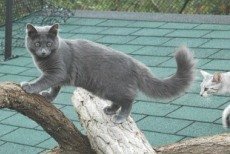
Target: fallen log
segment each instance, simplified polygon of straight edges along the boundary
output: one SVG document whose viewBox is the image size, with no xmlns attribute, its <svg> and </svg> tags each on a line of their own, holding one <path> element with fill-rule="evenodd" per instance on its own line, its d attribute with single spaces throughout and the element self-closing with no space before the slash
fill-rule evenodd
<svg viewBox="0 0 230 154">
<path fill-rule="evenodd" d="M 83 126 L 86 130 L 86 133 L 93 149 L 98 153 L 115 154 L 115 153 L 120 154 L 146 153 L 150 154 L 154 154 L 155 152 L 152 147 L 147 140 L 144 135 L 138 128 L 134 120 L 130 116 L 124 123 L 120 124 L 116 124 L 111 121 L 112 116 L 107 115 L 103 112 L 103 108 L 109 105 L 111 102 L 104 100 L 81 88 L 77 88 L 72 98 L 73 105 L 77 112 L 80 120 Z"/>
<path fill-rule="evenodd" d="M 24 92 L 18 84 L 6 82 L 0 84 L 0 108 L 7 108 L 12 109 L 30 118 L 42 126 L 45 131 L 58 142 L 59 146 L 49 151 L 49 153 L 62 154 L 75 154 L 113 153 L 127 154 L 138 153 L 145 153 L 150 154 L 154 153 L 161 154 L 185 154 L 189 153 L 194 154 L 230 154 L 230 133 L 216 135 L 214 136 L 196 138 L 169 145 L 156 149 L 152 148 L 142 133 L 137 127 L 135 123 L 130 116 L 127 121 L 122 124 L 115 124 L 111 122 L 111 116 L 105 115 L 102 109 L 110 103 L 95 96 L 83 89 L 77 88 L 72 99 L 75 108 L 82 124 L 86 129 L 86 136 L 81 133 L 74 125 L 71 121 L 66 118 L 63 113 L 59 110 L 51 103 L 46 101 L 42 96 L 35 94 L 28 94 Z"/>
<path fill-rule="evenodd" d="M 206 137 L 195 138 L 184 141 L 177 143 L 176 143 L 162 147 L 157 150 L 159 154 L 230 154 L 230 134 L 228 133 L 229 134 L 225 133 L 227 134 L 222 134 Z"/>
</svg>

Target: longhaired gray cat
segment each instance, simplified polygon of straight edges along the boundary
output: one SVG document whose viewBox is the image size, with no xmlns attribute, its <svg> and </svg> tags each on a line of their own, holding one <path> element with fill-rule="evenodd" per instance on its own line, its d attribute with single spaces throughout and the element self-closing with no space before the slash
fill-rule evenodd
<svg viewBox="0 0 230 154">
<path fill-rule="evenodd" d="M 95 43 L 87 40 L 69 40 L 60 38 L 58 34 L 58 29 L 59 25 L 55 24 L 51 26 L 42 26 L 40 27 L 27 24 L 26 46 L 31 54 L 36 65 L 42 72 L 42 76 L 32 83 L 25 82 L 21 84 L 22 88 L 28 93 L 39 93 L 51 102 L 56 97 L 61 87 L 66 85 L 85 88 L 85 89 L 102 98 L 112 101 L 112 105 L 105 108 L 104 111 L 108 116 L 114 114 L 112 120 L 116 123 L 122 123 L 129 116 L 133 102 L 137 93 L 138 89 L 140 90 L 150 97 L 161 98 L 170 98 L 179 94 L 184 91 L 191 83 L 193 79 L 194 61 L 192 55 L 186 47 L 182 47 L 175 53 L 175 57 L 177 64 L 177 70 L 176 74 L 166 79 L 161 80 L 154 77 L 146 66 L 131 57 L 127 55 L 100 44 Z M 51 91 L 42 91 L 48 89 L 51 88 Z M 114 113 L 120 109 L 117 115 Z"/>
</svg>

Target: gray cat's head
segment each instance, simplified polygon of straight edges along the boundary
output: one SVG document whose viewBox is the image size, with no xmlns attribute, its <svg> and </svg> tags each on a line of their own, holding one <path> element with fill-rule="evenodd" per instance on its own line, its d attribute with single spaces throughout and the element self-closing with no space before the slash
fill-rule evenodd
<svg viewBox="0 0 230 154">
<path fill-rule="evenodd" d="M 41 26 L 41 27 L 30 25 L 32 24 L 27 24 L 26 29 L 27 33 L 26 38 L 26 45 L 29 50 L 33 56 L 34 56 L 37 58 L 45 58 L 51 55 L 56 52 L 59 47 L 58 29 L 59 25 L 57 24 L 55 24 L 51 26 Z"/>
<path fill-rule="evenodd" d="M 201 89 L 200 94 L 202 97 L 206 97 L 212 94 L 216 94 L 217 93 L 221 90 L 222 84 L 222 75 L 221 73 L 217 73 L 211 74 L 205 71 L 201 70 L 200 71 L 203 77 L 203 80 L 201 84 L 200 85 Z"/>
</svg>

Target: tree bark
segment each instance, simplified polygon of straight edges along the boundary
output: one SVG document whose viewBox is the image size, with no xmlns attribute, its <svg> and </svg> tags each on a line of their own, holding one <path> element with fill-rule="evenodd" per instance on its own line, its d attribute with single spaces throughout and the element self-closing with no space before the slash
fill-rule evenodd
<svg viewBox="0 0 230 154">
<path fill-rule="evenodd" d="M 224 134 L 216 135 L 208 137 L 203 137 L 191 139 L 181 142 L 169 145 L 162 147 L 157 150 L 158 154 L 230 154 L 230 134 L 228 133 L 229 134 Z"/>
<path fill-rule="evenodd" d="M 46 101 L 42 96 L 34 94 L 28 94 L 23 91 L 19 85 L 12 83 L 2 83 L 0 86 L 0 108 L 7 108 L 15 110 L 30 118 L 40 124 L 46 132 L 58 142 L 59 146 L 50 152 L 57 154 L 61 153 L 72 154 L 78 153 L 79 154 L 104 153 L 108 154 L 113 153 L 127 154 L 138 153 L 143 153 L 145 152 L 149 154 L 155 153 L 162 154 L 185 154 L 189 153 L 194 154 L 230 154 L 230 134 L 223 134 L 207 137 L 196 138 L 165 146 L 158 149 L 153 149 L 148 142 L 142 133 L 137 127 L 134 121 L 130 118 L 122 124 L 115 124 L 110 121 L 111 116 L 105 115 L 102 111 L 103 108 L 108 105 L 108 101 L 103 100 L 80 88 L 77 88 L 72 99 L 75 108 L 83 125 L 87 130 L 87 137 L 81 134 L 75 127 L 72 122 L 65 117 L 62 112 L 57 109 L 52 103 Z"/>
<path fill-rule="evenodd" d="M 80 120 L 82 124 L 86 129 L 86 133 L 93 148 L 98 153 L 113 154 L 117 153 L 118 154 L 131 154 L 135 153 L 140 154 L 145 153 L 150 154 L 154 154 L 155 152 L 152 147 L 147 140 L 144 135 L 138 128 L 134 120 L 130 116 L 124 123 L 120 124 L 116 124 L 111 121 L 112 116 L 107 115 L 103 112 L 103 108 L 109 105 L 111 102 L 102 99 L 81 88 L 77 88 L 72 98 L 73 105 L 77 112 L 79 116 Z"/>
<path fill-rule="evenodd" d="M 7 108 L 15 110 L 20 113 L 30 118 L 42 126 L 45 131 L 59 143 L 59 147 L 54 149 L 52 153 L 74 153 L 85 154 L 94 153 L 94 151 L 92 150 L 87 137 L 81 134 L 79 130 L 75 128 L 74 124 L 64 116 L 64 114 L 59 110 L 51 103 L 46 101 L 46 99 L 39 95 L 33 94 L 28 94 L 23 91 L 19 85 L 12 83 L 2 83 L 0 86 L 0 108 Z"/>
<path fill-rule="evenodd" d="M 98 153 L 122 153 L 126 154 L 139 153 L 146 153 L 150 154 L 154 153 L 165 154 L 189 154 L 187 153 L 196 154 L 230 154 L 230 134 L 223 134 L 210 137 L 206 137 L 196 138 L 166 146 L 161 148 L 157 149 L 152 148 L 142 133 L 137 127 L 135 123 L 130 116 L 127 121 L 122 124 L 114 124 L 111 120 L 111 116 L 105 115 L 103 112 L 103 108 L 109 105 L 111 103 L 109 101 L 103 100 L 94 95 L 87 91 L 81 88 L 77 88 L 73 95 L 72 100 L 74 107 L 79 116 L 81 122 L 86 129 L 87 135 L 92 146 L 96 151 Z"/>
</svg>

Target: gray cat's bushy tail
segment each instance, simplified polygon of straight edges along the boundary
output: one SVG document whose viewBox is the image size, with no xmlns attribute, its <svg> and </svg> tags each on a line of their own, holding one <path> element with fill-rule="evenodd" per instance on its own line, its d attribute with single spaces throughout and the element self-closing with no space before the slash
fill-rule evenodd
<svg viewBox="0 0 230 154">
<path fill-rule="evenodd" d="M 147 95 L 147 96 L 157 98 L 170 98 L 178 95 L 186 90 L 194 79 L 194 67 L 195 63 L 193 58 L 193 54 L 191 53 L 187 47 L 183 46 L 178 49 L 175 54 L 175 58 L 177 63 L 177 69 L 176 74 L 168 78 L 161 80 L 156 78 L 151 74 L 149 70 L 144 67 L 140 66 L 139 74 L 138 79 L 138 85 L 139 89 Z"/>
<path fill-rule="evenodd" d="M 228 105 L 224 110 L 222 116 L 222 123 L 224 128 L 230 128 L 230 105 Z"/>
</svg>

